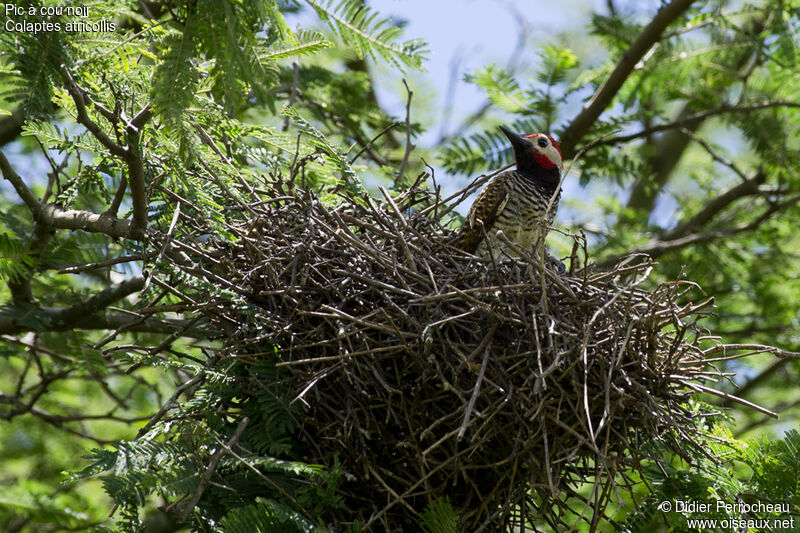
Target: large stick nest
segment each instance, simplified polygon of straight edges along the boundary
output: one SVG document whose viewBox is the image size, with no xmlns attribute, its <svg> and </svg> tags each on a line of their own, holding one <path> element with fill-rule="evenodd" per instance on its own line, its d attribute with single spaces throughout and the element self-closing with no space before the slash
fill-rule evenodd
<svg viewBox="0 0 800 533">
<path fill-rule="evenodd" d="M 653 266 L 641 256 L 602 273 L 583 267 L 589 260 L 579 238 L 566 273 L 560 274 L 531 252 L 521 251 L 523 258 L 476 258 L 451 246 L 453 233 L 440 225 L 450 208 L 429 192 L 415 187 L 396 197 L 378 200 L 344 189 L 324 203 L 312 193 L 274 188 L 249 204 L 232 204 L 244 216 L 226 223 L 237 244 L 221 246 L 212 243 L 172 246 L 198 259 L 179 268 L 244 295 L 256 310 L 256 320 L 217 306 L 205 306 L 206 315 L 231 332 L 228 349 L 238 353 L 276 346 L 280 357 L 279 377 L 292 388 L 302 407 L 299 436 L 308 443 L 306 461 L 333 466 L 337 460 L 346 477 L 339 489 L 347 505 L 329 521 L 338 526 L 358 520 L 368 528 L 412 531 L 420 526 L 417 513 L 436 498 L 447 497 L 469 530 L 550 524 L 556 531 L 573 522 L 587 503 L 599 514 L 616 493 L 613 486 L 629 478 L 619 475 L 641 463 L 636 455 L 643 443 L 661 442 L 684 455 L 696 426 L 685 404 L 695 382 L 703 381 L 696 317 L 711 301 L 694 305 L 686 301 L 692 284 L 668 283 L 649 291 L 638 287 Z M 184 212 L 181 223 L 201 234 L 206 223 Z M 154 236 L 160 246 L 172 238 L 165 233 Z"/>
</svg>

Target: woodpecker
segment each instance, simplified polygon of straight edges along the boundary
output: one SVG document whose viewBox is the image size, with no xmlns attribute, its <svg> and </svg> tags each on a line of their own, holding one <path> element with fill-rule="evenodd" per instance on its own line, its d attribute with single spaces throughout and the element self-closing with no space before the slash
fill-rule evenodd
<svg viewBox="0 0 800 533">
<path fill-rule="evenodd" d="M 486 246 L 483 236 L 485 230 L 489 243 L 495 254 L 504 248 L 503 243 L 496 237 L 498 230 L 502 230 L 507 239 L 527 250 L 540 243 L 546 234 L 546 226 L 553 222 L 560 198 L 560 176 L 563 169 L 562 156 L 558 143 L 549 135 L 538 133 L 522 136 L 503 126 L 499 127 L 510 141 L 515 155 L 516 169 L 503 172 L 492 179 L 483 189 L 471 207 L 456 244 L 464 251 L 485 255 Z M 545 212 L 552 199 L 550 210 Z"/>
</svg>

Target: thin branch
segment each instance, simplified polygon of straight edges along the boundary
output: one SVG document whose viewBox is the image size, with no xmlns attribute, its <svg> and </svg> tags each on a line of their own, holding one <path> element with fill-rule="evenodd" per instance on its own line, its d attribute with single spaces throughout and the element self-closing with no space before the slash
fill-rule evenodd
<svg viewBox="0 0 800 533">
<path fill-rule="evenodd" d="M 182 512 L 182 516 L 184 520 L 189 516 L 196 506 L 210 482 L 224 454 L 232 450 L 238 443 L 250 419 L 246 415 L 241 421 L 234 433 L 225 446 L 220 446 L 213 455 L 201 479 L 199 484 L 192 497 Z"/>
<path fill-rule="evenodd" d="M 461 79 L 461 66 L 463 62 L 463 52 L 459 50 L 450 58 L 448 83 L 445 93 L 444 103 L 442 107 L 441 117 L 439 121 L 440 125 L 439 138 L 438 144 L 443 144 L 445 140 L 450 136 L 447 133 L 454 105 L 453 106 L 458 85 Z"/>
<path fill-rule="evenodd" d="M 768 380 L 785 367 L 790 360 L 790 358 L 779 358 L 767 367 L 759 372 L 756 376 L 748 380 L 744 383 L 735 391 L 737 396 L 742 397 Z M 726 407 L 730 407 L 733 402 L 726 398 L 722 403 L 722 406 Z"/>
<path fill-rule="evenodd" d="M 111 123 L 114 124 L 118 123 L 119 117 L 100 103 L 95 100 L 89 95 L 85 93 L 86 100 L 107 120 Z"/>
<path fill-rule="evenodd" d="M 147 424 L 138 431 L 136 437 L 137 439 L 147 434 L 155 425 L 170 409 L 174 407 L 179 396 L 187 390 L 200 383 L 205 379 L 206 374 L 202 372 L 197 374 L 189 380 L 177 387 L 169 398 L 162 406 L 150 419 Z"/>
<path fill-rule="evenodd" d="M 619 259 L 630 255 L 645 254 L 654 259 L 666 253 L 681 249 L 691 245 L 709 242 L 721 238 L 725 238 L 756 229 L 773 215 L 783 209 L 800 201 L 800 194 L 781 202 L 772 205 L 756 218 L 750 222 L 741 224 L 730 228 L 713 230 L 701 233 L 691 233 L 671 240 L 657 239 L 619 255 L 611 256 L 597 262 L 599 267 L 607 267 L 616 263 Z"/>
<path fill-rule="evenodd" d="M 53 190 L 53 187 L 59 185 L 59 176 L 68 165 L 70 158 L 70 154 L 65 154 L 62 162 L 57 164 L 50 155 L 44 143 L 37 137 L 34 137 L 41 150 L 43 155 L 51 166 L 51 171 L 48 175 L 48 184 L 40 200 L 42 204 L 46 204 Z"/>
<path fill-rule="evenodd" d="M 123 174 L 120 179 L 120 183 L 113 199 L 109 207 L 105 212 L 105 214 L 116 217 L 125 195 L 127 189 L 128 183 L 127 177 Z"/>
<path fill-rule="evenodd" d="M 259 470 L 235 452 L 233 448 L 229 447 L 226 451 L 232 455 L 236 459 L 244 466 L 255 473 L 259 477 L 270 485 L 297 508 L 297 510 L 301 513 L 313 523 L 316 519 L 309 512 L 300 505 L 296 498 L 287 492 L 284 488 L 269 477 L 265 475 Z"/>
<path fill-rule="evenodd" d="M 778 418 L 778 414 L 770 410 L 748 401 L 733 395 L 708 387 L 696 383 L 683 380 L 678 380 L 688 387 L 699 391 L 708 393 L 733 402 L 741 404 L 767 415 L 776 419 Z"/>
<path fill-rule="evenodd" d="M 494 324 L 475 351 L 466 360 L 470 360 L 473 355 L 483 350 L 484 355 L 473 389 L 472 394 L 468 403 L 463 420 L 457 435 L 457 440 L 463 438 L 470 420 L 486 370 L 488 361 L 491 351 L 488 345 L 497 328 L 497 324 Z"/>
<path fill-rule="evenodd" d="M 438 204 L 427 207 L 420 212 L 420 215 L 426 215 L 430 212 L 439 209 L 443 204 L 448 206 L 441 211 L 438 217 L 440 219 L 459 205 L 471 194 L 477 190 L 491 179 L 502 172 L 512 167 L 513 163 L 504 166 L 489 173 L 477 177 L 471 183 L 442 200 Z M 456 201 L 450 204 L 451 200 L 458 198 Z"/>
<path fill-rule="evenodd" d="M 696 121 L 727 113 L 745 113 L 758 110 L 777 107 L 781 107 L 800 108 L 800 103 L 796 102 L 788 102 L 780 100 L 761 103 L 743 106 L 734 106 L 726 104 L 713 109 L 688 115 L 672 122 L 656 125 L 631 134 L 614 137 L 603 141 L 598 144 L 603 145 L 613 145 L 625 143 L 640 138 L 664 131 L 683 127 Z"/>
<path fill-rule="evenodd" d="M 395 127 L 404 124 L 401 122 L 396 121 L 392 122 L 381 130 L 362 147 L 353 157 L 349 162 L 351 165 L 366 151 L 381 137 L 386 134 Z M 355 142 L 345 153 L 345 156 L 356 144 Z"/>
<path fill-rule="evenodd" d="M 125 160 L 127 164 L 129 173 L 129 184 L 131 193 L 133 217 L 133 221 L 131 229 L 132 233 L 137 235 L 141 235 L 147 227 L 148 219 L 148 210 L 146 194 L 144 167 L 140 144 L 141 130 L 131 123 L 126 128 L 129 147 L 126 151 Z"/>
<path fill-rule="evenodd" d="M 770 353 L 781 358 L 785 358 L 800 359 L 800 352 L 787 351 L 776 347 L 759 344 L 719 344 L 703 351 L 703 356 L 707 358 L 710 355 L 721 353 L 725 356 L 728 351 L 733 351 L 750 350 L 754 353 Z"/>
<path fill-rule="evenodd" d="M 744 181 L 748 181 L 748 177 L 734 162 L 723 155 L 717 150 L 706 140 L 702 137 L 696 134 L 688 128 L 681 128 L 681 132 L 699 144 L 711 157 L 715 161 L 731 169 L 735 173 Z"/>
<path fill-rule="evenodd" d="M 403 78 L 403 83 L 407 91 L 406 114 L 405 122 L 406 128 L 406 143 L 404 155 L 395 180 L 395 186 L 398 186 L 402 181 L 411 151 L 416 147 L 411 141 L 411 133 L 410 110 L 413 93 L 409 87 L 407 81 Z"/>
<path fill-rule="evenodd" d="M 688 235 L 693 231 L 704 226 L 726 208 L 738 200 L 745 197 L 758 194 L 759 188 L 766 180 L 766 174 L 761 170 L 756 175 L 743 181 L 714 197 L 699 211 L 689 219 L 661 235 L 661 241 L 670 241 L 679 239 Z"/>
<path fill-rule="evenodd" d="M 100 268 L 104 268 L 118 264 L 136 261 L 145 261 L 151 259 L 157 255 L 157 252 L 151 250 L 151 252 L 129 256 L 122 256 L 106 260 L 93 263 L 65 266 L 58 267 L 58 274 L 74 274 L 96 269 Z"/>
<path fill-rule="evenodd" d="M 145 281 L 143 277 L 137 276 L 116 284 L 111 285 L 80 303 L 75 305 L 50 314 L 51 318 L 56 324 L 65 323 L 73 323 L 85 317 L 93 314 L 103 309 L 112 303 L 118 300 L 141 290 L 144 285 Z"/>
<path fill-rule="evenodd" d="M 53 417 L 47 412 L 37 408 L 32 407 L 29 412 L 32 415 L 65 432 L 93 441 L 98 444 L 103 445 L 111 444 L 115 440 L 104 439 L 95 436 L 87 432 L 83 432 L 75 429 L 67 425 L 57 417 Z"/>
<path fill-rule="evenodd" d="M 11 334 L 18 334 L 33 331 L 41 332 L 45 331 L 90 330 L 112 330 L 123 329 L 127 332 L 140 332 L 166 334 L 170 334 L 178 330 L 184 330 L 183 336 L 192 338 L 206 339 L 211 337 L 215 334 L 200 327 L 191 327 L 193 320 L 148 318 L 140 319 L 127 314 L 114 314 L 98 313 L 93 315 L 81 317 L 72 323 L 67 322 L 55 323 L 54 319 L 62 316 L 68 308 L 40 307 L 31 312 L 40 322 L 37 327 L 26 324 L 19 324 L 13 317 L 5 316 L 0 316 L 0 335 Z"/>
<path fill-rule="evenodd" d="M 291 89 L 289 93 L 288 102 L 287 106 L 291 107 L 294 106 L 299 94 L 299 62 L 295 60 L 292 63 L 292 70 L 293 72 Z M 290 124 L 290 116 L 286 114 L 281 131 L 287 132 Z"/>
</svg>

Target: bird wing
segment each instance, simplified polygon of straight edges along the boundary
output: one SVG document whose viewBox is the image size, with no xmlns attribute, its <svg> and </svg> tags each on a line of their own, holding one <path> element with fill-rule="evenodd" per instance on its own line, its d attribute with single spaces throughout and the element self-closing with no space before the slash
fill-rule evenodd
<svg viewBox="0 0 800 533">
<path fill-rule="evenodd" d="M 509 173 L 502 173 L 489 182 L 477 197 L 468 214 L 465 223 L 462 227 L 459 245 L 461 249 L 470 253 L 475 253 L 483 237 L 484 228 L 488 232 L 493 226 L 497 218 L 508 203 L 510 196 L 507 184 Z"/>
</svg>

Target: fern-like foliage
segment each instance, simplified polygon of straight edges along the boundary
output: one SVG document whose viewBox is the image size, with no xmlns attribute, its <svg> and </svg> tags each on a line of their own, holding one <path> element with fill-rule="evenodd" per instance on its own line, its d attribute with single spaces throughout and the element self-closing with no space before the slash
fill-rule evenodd
<svg viewBox="0 0 800 533">
<path fill-rule="evenodd" d="M 189 23 L 183 32 L 174 32 L 164 35 L 158 45 L 161 60 L 155 70 L 151 96 L 153 106 L 171 133 L 178 139 L 181 155 L 187 155 L 194 138 L 194 134 L 187 123 L 183 113 L 196 102 L 195 93 L 198 87 L 200 74 L 195 56 L 199 42 L 196 25 Z"/>
<path fill-rule="evenodd" d="M 496 65 L 489 65 L 466 77 L 467 81 L 473 83 L 486 92 L 489 101 L 496 107 L 520 117 L 513 124 L 513 128 L 522 133 L 546 132 L 551 134 L 558 119 L 558 110 L 572 92 L 566 85 L 569 75 L 578 64 L 577 57 L 568 49 L 548 45 L 539 51 L 540 62 L 534 79 L 528 86 L 524 86 L 517 80 L 515 75 Z M 506 137 L 493 127 L 465 137 L 454 139 L 443 147 L 440 158 L 443 165 L 449 172 L 467 174 L 495 168 L 508 161 L 511 151 Z"/>
<path fill-rule="evenodd" d="M 420 526 L 424 533 L 460 533 L 459 525 L 459 517 L 449 502 L 448 498 L 440 498 L 430 503 L 424 510 L 420 517 L 421 521 Z"/>
<path fill-rule="evenodd" d="M 313 55 L 325 48 L 332 47 L 333 43 L 326 39 L 322 34 L 312 31 L 301 31 L 296 34 L 294 40 L 289 42 L 280 42 L 269 47 L 258 55 L 260 61 L 265 62 L 300 56 Z"/>
<path fill-rule="evenodd" d="M 99 142 L 93 137 L 84 132 L 73 135 L 58 124 L 43 120 L 38 121 L 29 121 L 23 126 L 22 135 L 27 136 L 34 137 L 44 144 L 48 148 L 62 151 L 83 150 L 93 153 L 103 153 L 103 149 Z M 64 100 L 65 107 L 72 112 L 74 108 L 69 101 Z M 57 99 L 61 102 L 61 98 Z"/>
<path fill-rule="evenodd" d="M 507 111 L 514 113 L 522 113 L 526 111 L 528 106 L 527 97 L 514 76 L 503 68 L 496 65 L 489 65 L 475 72 L 464 77 L 466 81 L 473 83 L 486 92 L 491 103 Z"/>
<path fill-rule="evenodd" d="M 193 22 L 197 24 L 197 33 L 203 58 L 212 61 L 209 72 L 216 101 L 222 104 L 229 111 L 240 109 L 251 91 L 263 103 L 269 99 L 268 90 L 277 81 L 277 70 L 270 61 L 261 61 L 259 56 L 264 40 L 258 34 L 263 24 L 277 24 L 267 16 L 283 17 L 275 11 L 262 9 L 265 2 L 255 1 L 245 1 L 240 4 L 222 0 L 205 0 L 193 14 Z M 287 45 L 296 45 L 294 35 L 281 25 L 282 41 Z"/>
<path fill-rule="evenodd" d="M 313 55 L 333 44 L 318 33 L 310 31 L 300 31 L 296 34 L 290 30 L 279 7 L 273 1 L 233 3 L 226 0 L 208 0 L 194 6 L 188 6 L 181 28 L 163 33 L 157 41 L 158 60 L 150 93 L 155 110 L 177 142 L 179 156 L 184 158 L 197 156 L 198 137 L 192 122 L 198 107 L 218 106 L 228 114 L 238 112 L 257 103 L 273 108 L 276 88 L 280 81 L 280 62 L 292 57 Z M 389 35 L 382 34 L 385 41 Z"/>
<path fill-rule="evenodd" d="M 91 465 L 72 476 L 74 480 L 101 477 L 105 490 L 120 508 L 120 523 L 125 531 L 138 527 L 137 511 L 150 505 L 155 497 L 178 502 L 197 491 L 213 457 L 224 443 L 228 442 L 244 416 L 249 419 L 235 448 L 223 454 L 211 475 L 212 483 L 206 486 L 196 507 L 183 510 L 197 530 L 234 532 L 239 531 L 270 531 L 305 532 L 322 531 L 308 511 L 321 514 L 327 509 L 340 507 L 337 486 L 342 475 L 336 466 L 329 473 L 321 467 L 296 460 L 302 445 L 296 440 L 290 393 L 276 377 L 275 357 L 265 357 L 251 364 L 206 371 L 205 384 L 186 402 L 180 406 L 181 421 L 156 425 L 139 439 L 119 442 L 113 449 L 95 449 L 87 458 Z M 169 442 L 163 439 L 164 435 L 176 435 L 180 437 Z M 228 411 L 228 416 L 218 416 L 220 410 Z M 195 290 L 188 283 L 183 290 Z M 231 421 L 234 410 L 240 413 Z"/>
<path fill-rule="evenodd" d="M 638 504 L 637 512 L 629 514 L 623 530 L 632 533 L 645 533 L 666 522 L 672 531 L 685 531 L 689 519 L 744 519 L 781 520 L 790 519 L 800 506 L 800 462 L 797 457 L 800 450 L 800 434 L 795 430 L 788 431 L 782 440 L 768 441 L 736 441 L 725 427 L 714 425 L 709 430 L 707 440 L 709 457 L 696 457 L 690 467 L 677 460 L 670 461 L 670 452 L 663 450 L 664 461 L 644 466 L 643 475 L 652 490 Z M 752 512 L 743 513 L 730 506 L 737 504 L 772 504 L 774 511 Z M 734 468 L 737 464 L 746 464 L 752 473 L 744 478 L 736 475 Z M 684 507 L 684 511 L 675 510 L 677 501 L 696 504 L 693 508 Z M 721 462 L 710 459 L 717 456 Z M 782 511 L 789 508 L 789 514 Z M 665 501 L 668 511 L 664 510 Z"/>
<path fill-rule="evenodd" d="M 769 441 L 761 441 L 751 448 L 751 453 L 742 456 L 742 460 L 754 471 L 751 481 L 758 489 L 758 494 L 776 501 L 790 501 L 795 511 L 800 505 L 800 433 L 795 428 L 786 433 L 783 440 Z"/>
<path fill-rule="evenodd" d="M 346 44 L 354 48 L 359 57 L 382 58 L 400 68 L 406 66 L 420 68 L 426 54 L 423 41 L 417 39 L 399 42 L 404 30 L 398 26 L 393 24 L 390 19 L 383 18 L 376 12 L 367 7 L 362 0 L 305 0 L 307 4 L 314 8 L 322 20 L 328 24 Z"/>
<path fill-rule="evenodd" d="M 220 523 L 221 530 L 230 533 L 276 532 L 280 531 L 288 533 L 311 533 L 316 531 L 325 532 L 324 528 L 316 526 L 300 514 L 292 511 L 275 500 L 265 499 L 260 499 L 258 503 L 237 509 L 235 513 L 230 513 L 223 518 Z"/>
<path fill-rule="evenodd" d="M 24 242 L 6 233 L 0 233 L 0 279 L 7 281 L 13 281 L 21 278 L 34 266 L 35 262 L 34 258 L 30 256 L 30 251 Z"/>
<path fill-rule="evenodd" d="M 53 109 L 52 100 L 56 87 L 61 85 L 62 73 L 62 65 L 69 66 L 73 63 L 69 43 L 62 32 L 3 31 L 0 35 L 3 48 L 8 51 L 4 60 L 6 68 L 5 74 L 10 75 L 10 79 L 2 94 L 3 99 L 18 105 L 31 116 L 39 116 L 49 114 Z M 0 12 L 0 24 L 19 24 L 41 22 L 40 18 L 36 16 L 9 17 L 5 9 Z"/>
</svg>

